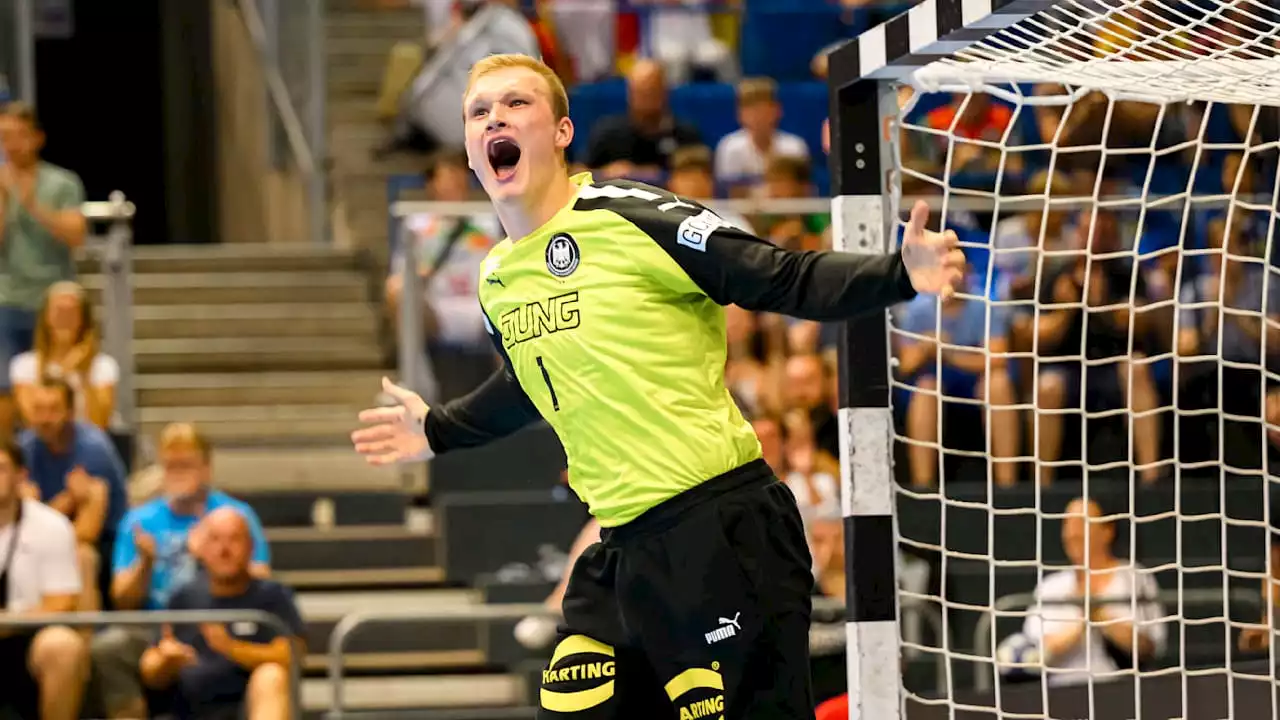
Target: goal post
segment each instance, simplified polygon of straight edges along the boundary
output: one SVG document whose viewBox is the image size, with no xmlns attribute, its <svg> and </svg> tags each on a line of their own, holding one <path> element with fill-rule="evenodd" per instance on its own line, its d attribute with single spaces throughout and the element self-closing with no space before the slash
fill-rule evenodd
<svg viewBox="0 0 1280 720">
<path fill-rule="evenodd" d="M 1239 634 L 1274 608 L 1261 589 L 1271 572 L 1267 548 L 1273 496 L 1267 445 L 1280 449 L 1280 367 L 1266 337 L 1280 317 L 1280 110 L 1280 6 L 1270 0 L 926 0 L 832 52 L 829 62 L 833 242 L 836 250 L 874 255 L 895 250 L 910 196 L 930 201 L 933 230 L 966 224 L 961 242 L 984 282 L 963 292 L 964 302 L 981 305 L 982 341 L 970 348 L 943 336 L 941 310 L 923 330 L 894 311 L 847 322 L 839 343 L 839 416 L 846 557 L 849 717 L 861 720 L 1023 717 L 1220 717 L 1245 711 L 1259 696 L 1232 668 Z M 1001 584 L 1005 573 L 1040 584 L 1065 566 L 1058 535 L 1071 494 L 1098 502 L 1104 517 L 1083 521 L 1085 544 L 1095 532 L 1114 532 L 1128 581 L 1154 594 L 1127 600 L 1135 644 L 1158 626 L 1177 664 L 1154 671 L 1114 669 L 1074 682 L 1080 704 L 1055 705 L 1058 669 L 1031 651 L 1011 663 L 1043 678 L 1043 690 L 1026 702 L 1002 695 L 997 647 L 1011 622 L 1039 616 L 1029 587 Z M 903 546 L 941 557 L 941 567 L 975 566 L 987 585 L 985 600 L 951 598 L 947 589 L 902 591 Z M 912 385 L 900 377 L 894 346 L 923 339 L 936 345 L 933 386 Z M 984 366 L 972 397 L 950 394 L 942 378 L 946 350 L 980 352 Z M 944 404 L 974 407 L 984 426 L 978 446 L 954 451 L 944 444 Z M 1035 324 L 1060 306 L 1080 313 L 1076 348 L 1049 351 Z M 948 684 L 922 696 L 903 684 L 907 655 L 936 654 Z M 924 394 L 939 408 L 924 436 L 914 435 L 895 406 Z M 1240 318 L 1259 324 L 1256 354 L 1234 357 L 1226 327 Z M 959 125 L 972 102 L 999 106 L 997 131 L 975 135 Z M 903 638 L 906 616 L 921 611 L 941 612 L 943 638 Z M 904 487 L 894 462 L 929 457 L 937 459 L 932 484 Z M 952 548 L 945 519 L 966 514 L 984 528 L 982 540 Z M 1055 352 L 1075 364 L 1058 405 L 1042 372 Z M 1003 245 L 999 222 L 1023 214 L 1032 217 L 1029 246 Z M 948 485 L 952 460 L 985 471 L 985 487 L 972 492 Z M 897 515 L 902 504 L 933 507 L 933 545 L 910 535 L 926 523 Z M 1196 643 L 1219 643 L 1225 669 L 1193 670 Z M 1210 428 L 1205 457 L 1180 454 L 1186 426 Z M 1104 353 L 1092 345 L 1090 330 L 1123 315 L 1125 325 Z M 1243 273 L 1258 278 L 1249 302 L 1198 295 L 1225 292 Z M 1094 460 L 1089 433 L 1101 426 L 1120 447 L 1115 458 Z M 953 106 L 940 123 L 920 119 L 919 102 L 945 94 Z M 1006 265 L 1030 274 L 1034 290 L 1018 296 L 1004 288 Z M 1016 488 L 997 501 L 1002 462 L 1024 468 Z M 1024 547 L 1007 552 L 996 540 L 1012 524 L 1029 533 Z M 1191 404 L 1187 384 L 1193 375 L 1213 390 L 1209 406 Z M 1061 298 L 1041 284 L 1080 276 L 1078 296 Z M 1118 406 L 1094 407 L 1091 395 L 1106 383 L 1123 399 Z M 961 164 L 986 152 L 991 172 L 962 178 Z M 1194 351 L 1180 349 L 1179 332 L 1213 326 Z M 1201 475 L 1209 477 L 1217 506 L 1193 506 Z M 1245 434 L 1260 463 L 1240 462 L 1229 447 Z M 1277 712 L 1274 672 L 1264 673 L 1265 712 Z M 1258 396 L 1254 411 L 1228 396 L 1251 383 Z M 997 399 L 995 367 L 1007 364 L 1010 397 Z M 910 141 L 936 155 L 937 166 L 921 170 Z M 1096 281 L 1113 260 L 1127 263 L 1125 273 Z M 1046 239 L 1052 231 L 1076 238 L 1071 248 Z M 1143 568 L 1142 550 L 1169 548 Z M 1075 601 L 1087 618 L 1095 608 L 1087 594 Z M 1198 684 L 1209 677 L 1224 679 L 1223 691 Z M 998 326 L 1009 347 L 990 347 Z M 1030 140 L 1018 134 L 1030 124 L 1042 135 Z M 1019 345 L 1017 328 L 1028 328 L 1030 346 Z M 1074 275 L 1058 268 L 1069 260 L 1081 265 Z M 1138 106 L 1141 123 L 1120 117 Z M 1103 234 L 1118 238 L 1114 247 L 1097 243 Z M 1166 716 L 1161 697 L 1179 708 Z M 1232 387 L 1229 375 L 1252 378 Z M 1036 125 L 1041 113 L 1058 120 Z"/>
</svg>

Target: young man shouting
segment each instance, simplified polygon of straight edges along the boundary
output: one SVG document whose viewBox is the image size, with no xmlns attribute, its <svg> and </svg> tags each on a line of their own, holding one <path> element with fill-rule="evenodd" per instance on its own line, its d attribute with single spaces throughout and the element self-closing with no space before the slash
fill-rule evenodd
<svg viewBox="0 0 1280 720">
<path fill-rule="evenodd" d="M 812 563 L 794 498 L 761 458 L 761 446 L 724 385 L 726 346 L 723 304 L 825 321 L 874 312 L 924 291 L 950 295 L 962 275 L 963 258 L 954 235 L 925 232 L 926 206 L 915 207 L 900 254 L 869 258 L 836 253 L 788 252 L 734 228 L 700 205 L 657 188 L 624 180 L 595 183 L 587 173 L 570 177 L 564 155 L 575 134 L 562 84 L 546 66 L 525 56 L 497 55 L 475 64 L 464 103 L 467 155 L 508 234 L 481 266 L 480 301 L 505 367 L 466 398 L 432 409 L 408 390 L 384 383 L 402 406 L 362 412 L 367 427 L 352 434 L 356 449 L 376 465 L 406 461 L 492 441 L 542 417 L 556 430 L 569 458 L 570 483 L 603 527 L 601 540 L 577 560 L 563 604 L 566 624 L 542 683 L 540 718 L 604 719 L 689 717 L 784 718 L 814 717 L 807 661 Z"/>
</svg>

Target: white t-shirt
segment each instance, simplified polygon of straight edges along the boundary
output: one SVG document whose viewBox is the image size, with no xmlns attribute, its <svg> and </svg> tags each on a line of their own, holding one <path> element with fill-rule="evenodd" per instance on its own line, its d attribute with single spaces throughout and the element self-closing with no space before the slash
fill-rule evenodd
<svg viewBox="0 0 1280 720">
<path fill-rule="evenodd" d="M 1137 588 L 1136 621 L 1133 604 L 1122 602 L 1106 605 L 1103 611 L 1107 619 L 1123 619 L 1138 622 L 1138 632 L 1151 641 L 1157 654 L 1163 652 L 1166 643 L 1167 627 L 1163 622 L 1153 622 L 1166 617 L 1164 609 L 1157 599 L 1159 588 L 1151 574 L 1143 572 L 1140 563 L 1131 567 L 1122 565 L 1114 569 L 1104 598 L 1133 598 Z M 1022 632 L 1033 643 L 1065 629 L 1071 624 L 1084 618 L 1084 608 L 1073 601 L 1084 593 L 1079 586 L 1076 570 L 1068 569 L 1046 576 L 1035 589 L 1036 604 L 1031 607 Z M 1053 668 L 1078 670 L 1079 672 L 1047 672 L 1050 685 L 1068 685 L 1085 683 L 1093 676 L 1116 672 L 1120 669 L 1108 654 L 1101 627 L 1092 626 L 1087 629 L 1083 642 L 1056 659 L 1047 660 L 1046 665 Z"/>
<path fill-rule="evenodd" d="M 444 262 L 426 283 L 424 297 L 434 311 L 439 324 L 437 341 L 450 345 L 468 347 L 488 347 L 490 343 L 483 312 L 478 299 L 480 267 L 490 250 L 504 235 L 495 215 L 477 215 L 466 218 L 471 227 L 454 245 Z M 453 220 L 423 213 L 404 217 L 402 226 L 401 248 L 392 258 L 390 272 L 394 276 L 402 273 L 405 260 L 404 249 L 412 248 L 421 271 L 429 270 L 442 251 L 454 227 Z"/>
<path fill-rule="evenodd" d="M 7 569 L 8 583 L 7 612 L 22 612 L 40 607 L 43 597 L 53 595 L 75 595 L 81 592 L 81 581 L 77 563 L 75 534 L 70 521 L 60 513 L 36 501 L 24 500 L 21 521 L 0 528 L 0 572 L 9 552 L 17 528 L 18 544 Z"/>
<path fill-rule="evenodd" d="M 97 388 L 117 385 L 119 380 L 120 370 L 117 361 L 105 353 L 99 352 L 92 360 L 87 379 L 75 372 L 67 373 L 56 363 L 49 363 L 46 372 L 67 382 L 76 391 L 76 418 L 87 422 L 87 402 L 82 391 L 87 388 Z M 11 360 L 9 372 L 11 386 L 39 383 L 40 371 L 38 358 L 34 350 L 19 354 Z"/>
<path fill-rule="evenodd" d="M 765 170 L 766 158 L 756 147 L 745 129 L 740 129 L 724 136 L 716 146 L 714 160 L 714 173 L 717 180 L 724 182 L 729 182 L 763 177 Z M 781 131 L 775 131 L 770 151 L 775 155 L 803 158 L 809 158 L 808 145 L 798 136 Z"/>
</svg>

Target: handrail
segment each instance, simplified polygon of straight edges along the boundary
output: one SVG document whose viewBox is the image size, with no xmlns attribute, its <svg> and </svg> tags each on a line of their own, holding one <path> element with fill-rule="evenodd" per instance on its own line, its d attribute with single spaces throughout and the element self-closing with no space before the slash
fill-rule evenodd
<svg viewBox="0 0 1280 720">
<path fill-rule="evenodd" d="M 1149 208 L 1162 202 L 1169 204 L 1188 197 L 1187 193 L 1166 195 L 1149 195 L 1144 201 L 1128 195 L 1089 197 L 1083 196 L 1046 198 L 1040 195 L 1002 196 L 998 201 L 1001 213 L 1042 210 L 1047 202 L 1052 209 L 1089 208 L 1099 205 L 1125 206 L 1140 203 Z M 698 201 L 714 209 L 746 214 L 822 214 L 831 212 L 831 198 L 749 198 L 745 199 L 711 199 Z M 445 202 L 432 201 L 396 201 L 389 206 L 391 215 L 398 218 L 424 213 L 452 216 L 493 213 L 493 205 L 487 201 Z M 954 190 L 945 203 L 949 212 L 993 210 L 997 204 L 996 194 L 977 191 L 958 191 Z M 1194 208 L 1198 210 L 1222 208 L 1241 203 L 1270 204 L 1271 195 L 1220 195 L 1195 197 Z M 934 211 L 942 208 L 944 197 L 940 194 L 903 196 L 900 206 L 907 208 L 919 201 L 925 201 Z"/>
<path fill-rule="evenodd" d="M 990 630 L 994 616 L 1019 608 L 1029 608 L 1035 604 L 1037 598 L 1033 592 L 1011 594 L 998 598 L 991 611 L 978 617 L 974 635 L 974 655 L 981 658 L 992 656 Z M 1162 590 L 1156 594 L 1156 602 L 1172 604 L 1214 604 L 1223 602 L 1223 594 L 1220 589 L 1207 588 L 1178 591 L 1172 590 Z M 1227 593 L 1231 602 L 1256 605 L 1261 605 L 1259 593 L 1236 589 Z M 988 690 L 993 679 L 985 672 L 978 672 L 975 681 L 975 689 Z M 1052 604 L 1085 604 L 1085 598 L 1054 600 Z M 1115 603 L 1132 603 L 1130 597 L 1116 598 Z M 1090 601 L 1096 603 L 1108 601 L 1095 598 Z M 996 665 L 992 662 L 992 671 L 994 675 Z M 1160 622 L 1174 621 L 1173 617 Z M 1142 600 L 1143 604 L 1151 600 Z"/>
<path fill-rule="evenodd" d="M 327 97 L 324 41 L 324 15 L 323 0 L 287 0 L 291 3 L 307 1 L 308 74 L 310 86 L 307 100 L 309 104 L 306 122 L 300 115 L 292 100 L 288 86 L 280 70 L 278 34 L 271 33 L 256 0 L 235 0 L 254 45 L 270 100 L 278 115 L 286 140 L 300 172 L 307 182 L 310 236 L 314 244 L 324 244 L 328 239 L 327 186 L 325 159 L 327 136 Z"/>
<path fill-rule="evenodd" d="M 15 40 L 17 48 L 17 71 L 18 87 L 16 97 L 32 104 L 36 101 L 35 35 L 34 10 L 34 0 L 17 0 L 14 10 Z"/>
<path fill-rule="evenodd" d="M 273 42 L 268 39 L 266 26 L 254 0 L 236 0 L 253 41 L 263 68 L 263 77 L 273 104 L 279 114 L 286 138 L 302 173 L 309 176 L 315 172 L 316 164 L 301 120 L 293 107 L 287 87 L 276 63 L 271 60 L 272 53 L 267 50 Z"/>
<path fill-rule="evenodd" d="M 550 610 L 543 604 L 515 603 L 411 609 L 366 610 L 350 613 L 342 617 L 332 630 L 328 644 L 328 676 L 332 693 L 332 703 L 329 718 L 341 718 L 346 711 L 343 684 L 345 669 L 345 649 L 348 638 L 356 628 L 371 622 L 415 621 L 421 622 L 519 620 L 530 616 L 559 618 L 560 614 Z M 833 613 L 845 607 L 843 602 L 827 598 L 814 598 L 814 612 Z M 943 671 L 939 657 L 939 677 L 943 677 Z"/>
<path fill-rule="evenodd" d="M 8 628 L 37 629 L 53 625 L 102 627 L 112 625 L 157 626 L 169 624 L 191 624 L 253 622 L 267 625 L 280 632 L 282 637 L 293 638 L 295 633 L 279 617 L 261 610 L 157 610 L 141 611 L 77 612 L 19 616 L 0 614 L 0 629 Z M 291 654 L 290 669 L 291 717 L 302 718 L 301 697 L 301 653 L 294 650 Z"/>
</svg>

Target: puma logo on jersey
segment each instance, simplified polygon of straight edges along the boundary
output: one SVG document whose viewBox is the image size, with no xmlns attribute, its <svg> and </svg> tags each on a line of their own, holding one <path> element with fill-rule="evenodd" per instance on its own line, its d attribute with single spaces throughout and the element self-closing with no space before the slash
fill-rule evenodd
<svg viewBox="0 0 1280 720">
<path fill-rule="evenodd" d="M 503 314 L 499 319 L 499 331 L 503 338 L 505 347 L 510 348 L 520 343 L 554 333 L 579 327 L 581 321 L 579 307 L 578 292 L 574 291 L 563 295 L 529 303 Z"/>
<path fill-rule="evenodd" d="M 721 626 L 714 630 L 705 634 L 705 639 L 708 644 L 713 644 L 734 636 L 741 631 L 741 627 L 739 623 L 740 612 L 734 614 L 732 619 L 721 617 L 717 619 Z"/>
<path fill-rule="evenodd" d="M 679 198 L 675 198 L 674 200 L 660 205 L 658 207 L 659 211 L 666 212 L 677 208 L 684 207 L 694 209 L 697 207 L 690 203 L 685 202 Z"/>
<path fill-rule="evenodd" d="M 486 283 L 490 285 L 496 285 L 501 286 L 505 288 L 505 286 L 501 279 L 495 275 L 489 275 L 486 279 Z"/>
</svg>

